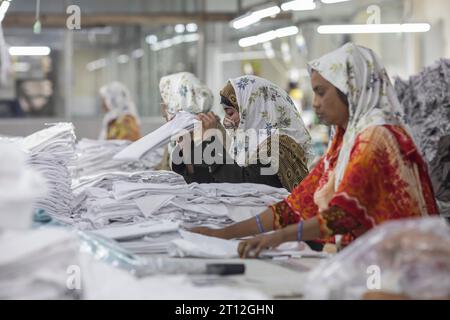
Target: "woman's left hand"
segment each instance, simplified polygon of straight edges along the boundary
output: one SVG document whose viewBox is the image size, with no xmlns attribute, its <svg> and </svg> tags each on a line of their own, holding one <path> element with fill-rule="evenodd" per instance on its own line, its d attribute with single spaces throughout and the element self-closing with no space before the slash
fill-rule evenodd
<svg viewBox="0 0 450 320">
<path fill-rule="evenodd" d="M 272 233 L 264 235 L 257 236 L 251 239 L 247 240 L 241 241 L 238 246 L 238 253 L 241 258 L 257 258 L 263 249 L 268 249 L 275 248 L 284 242 L 284 235 L 282 230 L 279 230 Z"/>
</svg>

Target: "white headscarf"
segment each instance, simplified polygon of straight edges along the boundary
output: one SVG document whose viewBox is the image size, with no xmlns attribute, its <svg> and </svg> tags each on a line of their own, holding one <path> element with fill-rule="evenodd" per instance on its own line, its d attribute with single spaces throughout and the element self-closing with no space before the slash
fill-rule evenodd
<svg viewBox="0 0 450 320">
<path fill-rule="evenodd" d="M 123 84 L 119 82 L 112 82 L 100 88 L 99 93 L 104 100 L 108 110 L 103 119 L 102 128 L 99 139 L 107 139 L 107 134 L 108 124 L 112 121 L 116 119 L 125 115 L 132 115 L 136 120 L 139 125 L 140 121 L 136 107 L 129 91 L 127 87 Z"/>
<path fill-rule="evenodd" d="M 180 111 L 186 111 L 194 114 L 205 113 L 211 110 L 214 101 L 214 97 L 210 89 L 191 73 L 184 72 L 174 74 L 162 77 L 160 81 L 160 91 L 163 102 L 167 105 L 167 111 L 169 116 L 173 116 Z"/>
<path fill-rule="evenodd" d="M 341 182 L 350 157 L 350 153 L 358 134 L 371 126 L 390 125 L 400 125 L 407 128 L 403 121 L 402 108 L 386 71 L 379 59 L 372 50 L 352 43 L 348 43 L 342 47 L 308 64 L 310 74 L 314 70 L 347 96 L 349 107 L 349 122 L 343 138 L 343 144 L 337 162 L 335 172 L 335 189 Z"/>
<path fill-rule="evenodd" d="M 258 145 L 264 141 L 264 136 L 267 137 L 277 133 L 280 135 L 287 135 L 297 142 L 304 151 L 307 160 L 311 160 L 313 154 L 311 150 L 311 138 L 298 111 L 288 93 L 269 81 L 255 76 L 243 76 L 241 77 L 229 80 L 234 89 L 236 95 L 237 103 L 239 107 L 240 121 L 237 131 L 243 132 L 245 137 L 245 132 L 250 129 L 257 130 L 259 138 L 256 144 L 251 142 L 255 139 L 248 139 L 248 142 L 243 142 L 241 138 L 237 139 L 240 134 L 235 134 L 230 146 L 229 153 L 239 165 L 244 166 L 248 164 L 246 161 L 247 155 L 251 157 L 257 151 Z"/>
</svg>

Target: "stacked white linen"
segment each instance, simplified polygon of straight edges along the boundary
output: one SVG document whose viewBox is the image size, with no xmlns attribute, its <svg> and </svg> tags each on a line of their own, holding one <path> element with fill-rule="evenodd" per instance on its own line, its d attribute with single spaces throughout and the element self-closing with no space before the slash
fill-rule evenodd
<svg viewBox="0 0 450 320">
<path fill-rule="evenodd" d="M 91 175 L 95 173 L 103 172 L 120 171 L 126 172 L 148 170 L 153 168 L 161 162 L 164 151 L 163 148 L 156 149 L 152 152 L 149 153 L 139 161 L 114 160 L 113 157 L 132 143 L 130 141 L 122 140 L 101 140 L 81 139 L 76 146 L 76 151 L 77 159 L 70 168 L 73 178 Z"/>
<path fill-rule="evenodd" d="M 72 209 L 73 195 L 71 188 L 72 179 L 67 167 L 73 161 L 75 156 L 74 149 L 76 138 L 74 132 L 74 126 L 70 123 L 57 123 L 44 129 L 34 133 L 24 138 L 21 142 L 22 148 L 28 151 L 30 155 L 28 160 L 28 164 L 42 174 L 46 179 L 48 187 L 48 192 L 46 196 L 39 199 L 34 205 L 34 209 L 44 209 L 46 213 L 54 217 L 61 217 L 62 219 L 70 217 Z"/>
<path fill-rule="evenodd" d="M 256 184 L 229 184 L 225 183 L 215 184 L 173 184 L 113 181 L 111 190 L 94 187 L 89 187 L 84 190 L 85 201 L 80 202 L 77 211 L 76 224 L 78 228 L 86 230 L 100 230 L 106 232 L 105 236 L 112 237 L 113 229 L 122 228 L 131 228 L 140 231 L 133 224 L 141 223 L 145 226 L 145 221 L 152 221 L 152 223 L 162 223 L 166 221 L 176 222 L 187 228 L 198 226 L 223 227 L 237 221 L 241 221 L 252 217 L 266 209 L 268 205 L 281 201 L 289 194 L 287 190 Z M 146 233 L 147 238 L 142 234 L 137 234 L 140 238 L 125 242 L 121 242 L 122 246 L 136 253 L 160 253 L 167 252 L 169 240 L 180 238 L 175 234 L 166 234 L 160 239 L 155 234 L 151 237 Z"/>
<path fill-rule="evenodd" d="M 59 157 L 55 157 L 53 154 L 45 152 L 31 154 L 27 161 L 29 165 L 39 172 L 46 180 L 48 192 L 46 196 L 38 199 L 33 206 L 35 210 L 40 209 L 44 209 L 46 213 L 54 217 L 70 217 L 72 210 L 73 196 L 71 188 L 71 177 L 64 160 Z"/>
<path fill-rule="evenodd" d="M 33 154 L 44 152 L 49 153 L 63 161 L 66 165 L 75 159 L 75 152 L 74 154 L 76 137 L 74 131 L 73 123 L 55 123 L 44 129 L 36 132 L 26 137 L 21 141 L 23 148 Z"/>
<path fill-rule="evenodd" d="M 79 266 L 79 244 L 76 235 L 59 228 L 53 229 L 41 229 L 30 231 L 6 231 L 0 234 L 0 299 L 60 299 L 79 296 L 81 292 L 73 287 L 68 287 L 68 271 L 73 266 Z"/>
<path fill-rule="evenodd" d="M 222 183 L 181 185 L 173 186 L 159 184 L 131 183 L 118 181 L 113 184 L 113 190 L 114 198 L 118 200 L 131 200 L 135 199 L 137 204 L 146 217 L 160 216 L 164 214 L 183 213 L 178 218 L 190 225 L 221 225 L 230 223 L 230 220 L 237 222 L 247 219 L 264 210 L 267 206 L 279 202 L 290 194 L 287 190 L 259 184 L 251 184 L 247 183 L 237 184 Z M 169 199 L 162 196 L 173 197 Z"/>
</svg>

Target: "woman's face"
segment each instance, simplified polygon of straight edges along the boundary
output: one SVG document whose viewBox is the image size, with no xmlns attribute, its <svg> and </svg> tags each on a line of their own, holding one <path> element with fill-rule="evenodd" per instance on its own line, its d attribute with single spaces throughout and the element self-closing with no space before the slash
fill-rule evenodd
<svg viewBox="0 0 450 320">
<path fill-rule="evenodd" d="M 226 129 L 237 129 L 239 125 L 240 119 L 239 113 L 235 108 L 228 106 L 224 106 L 225 116 L 224 121 L 223 119 L 223 124 Z"/>
<path fill-rule="evenodd" d="M 317 71 L 313 71 L 311 77 L 311 82 L 314 93 L 313 106 L 315 112 L 321 123 L 329 126 L 336 125 L 346 129 L 349 118 L 349 111 L 347 105 L 339 95 L 337 88 L 320 75 Z"/>
</svg>

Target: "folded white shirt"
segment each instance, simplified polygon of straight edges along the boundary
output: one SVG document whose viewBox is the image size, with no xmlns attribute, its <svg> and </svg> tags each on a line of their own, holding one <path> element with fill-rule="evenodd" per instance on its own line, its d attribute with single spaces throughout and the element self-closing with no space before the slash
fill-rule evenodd
<svg viewBox="0 0 450 320">
<path fill-rule="evenodd" d="M 174 119 L 173 119 L 154 131 L 135 142 L 114 156 L 114 160 L 138 160 L 150 151 L 155 149 L 170 142 L 171 139 L 184 130 L 191 131 L 194 129 L 194 125 L 198 122 L 195 115 L 184 111 L 177 113 Z"/>
</svg>

